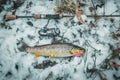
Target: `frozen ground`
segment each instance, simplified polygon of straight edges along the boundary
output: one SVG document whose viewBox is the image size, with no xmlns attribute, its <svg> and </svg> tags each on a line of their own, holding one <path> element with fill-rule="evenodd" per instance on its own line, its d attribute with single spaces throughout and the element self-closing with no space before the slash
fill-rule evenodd
<svg viewBox="0 0 120 80">
<path fill-rule="evenodd" d="M 65 18 L 58 20 L 58 24 L 55 20 L 50 20 L 50 22 L 48 26 L 48 28 L 56 28 L 56 24 L 60 31 L 60 36 L 63 36 L 61 37 L 55 37 L 56 41 L 62 38 L 62 37 L 65 38 L 65 41 L 82 47 L 86 49 L 86 52 L 84 57 L 75 57 L 70 60 L 68 59 L 53 59 L 42 57 L 37 58 L 35 59 L 33 55 L 34 54 L 28 54 L 25 52 L 21 52 L 17 49 L 22 45 L 23 42 L 30 46 L 40 45 L 45 44 L 49 44 L 53 42 L 53 37 L 43 37 L 38 34 L 38 31 L 45 26 L 48 20 L 32 19 L 19 19 L 7 21 L 4 26 L 3 21 L 4 23 L 3 16 L 3 15 L 12 13 L 11 12 L 10 8 L 13 4 L 11 0 L 11 3 L 7 2 L 4 6 L 3 4 L 4 10 L 1 11 L 0 16 L 1 25 L 0 26 L 0 80 L 106 80 L 104 79 L 100 79 L 99 71 L 107 80 L 120 80 L 119 76 L 120 72 L 118 67 L 116 71 L 115 67 L 108 70 L 105 70 L 100 67 L 103 62 L 107 57 L 107 56 L 111 54 L 113 49 L 117 49 L 118 48 L 120 44 L 116 45 L 116 43 L 120 41 L 120 37 L 117 38 L 119 39 L 114 39 L 112 36 L 113 33 L 120 33 L 120 17 L 108 18 L 101 18 L 97 20 L 97 27 L 93 27 L 93 25 L 89 23 L 95 19 L 91 18 L 87 18 L 87 24 L 79 25 L 72 25 L 69 20 L 69 18 Z M 53 10 L 56 6 L 55 4 L 55 0 L 51 1 L 49 0 L 17 0 L 20 1 L 24 1 L 24 4 L 19 7 L 14 14 L 19 15 L 31 15 L 35 13 L 48 14 L 54 14 Z M 105 9 L 105 14 L 110 14 L 114 12 L 115 12 L 114 15 L 120 15 L 120 11 L 116 12 L 114 11 L 119 10 L 120 10 L 120 0 L 106 0 Z M 51 67 L 48 67 L 44 69 L 35 69 L 34 66 L 35 64 L 39 64 L 46 60 L 50 60 L 54 62 L 54 60 L 57 64 Z M 98 8 L 97 10 L 97 14 L 102 14 L 104 13 L 103 8 Z M 90 6 L 88 6 L 84 8 L 86 14 L 90 14 L 89 7 Z M 114 61 L 120 64 L 120 61 L 117 57 Z M 87 5 L 91 5 L 90 1 Z M 31 1 L 31 5 L 27 5 L 30 3 Z M 113 22 L 110 22 L 112 18 Z M 114 77 L 117 76 L 117 78 Z"/>
</svg>

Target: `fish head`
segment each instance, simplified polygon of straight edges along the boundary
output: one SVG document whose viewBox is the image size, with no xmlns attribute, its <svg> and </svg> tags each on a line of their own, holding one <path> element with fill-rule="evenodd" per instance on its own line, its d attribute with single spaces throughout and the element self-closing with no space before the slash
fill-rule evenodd
<svg viewBox="0 0 120 80">
<path fill-rule="evenodd" d="M 74 48 L 69 52 L 72 54 L 84 54 L 85 52 L 85 50 L 84 49 Z"/>
</svg>

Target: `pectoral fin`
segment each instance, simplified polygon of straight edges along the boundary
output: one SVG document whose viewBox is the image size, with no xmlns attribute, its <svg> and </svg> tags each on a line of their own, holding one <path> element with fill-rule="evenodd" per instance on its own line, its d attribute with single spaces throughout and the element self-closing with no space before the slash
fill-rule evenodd
<svg viewBox="0 0 120 80">
<path fill-rule="evenodd" d="M 40 53 L 34 53 L 34 58 L 38 58 L 40 55 Z"/>
</svg>

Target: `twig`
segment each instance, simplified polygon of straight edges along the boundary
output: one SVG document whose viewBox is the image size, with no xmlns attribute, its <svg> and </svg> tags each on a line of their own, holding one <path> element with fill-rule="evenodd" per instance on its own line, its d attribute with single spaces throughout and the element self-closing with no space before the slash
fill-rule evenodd
<svg viewBox="0 0 120 80">
<path fill-rule="evenodd" d="M 103 15 L 105 15 L 105 6 L 106 0 L 105 1 L 103 9 Z"/>
<path fill-rule="evenodd" d="M 92 4 L 94 8 L 94 12 L 95 14 L 94 19 L 95 17 L 95 23 L 96 21 L 96 10 L 93 0 L 91 0 Z"/>
<path fill-rule="evenodd" d="M 117 10 L 112 13 L 109 15 L 112 15 L 120 10 Z"/>
<path fill-rule="evenodd" d="M 111 60 L 117 57 L 118 57 L 118 56 L 120 52 L 120 48 L 113 50 L 112 54 L 108 55 L 104 61 L 100 64 L 102 66 L 100 67 L 106 69 L 106 68 L 109 64 L 109 67 L 111 67 L 110 62 Z"/>
</svg>

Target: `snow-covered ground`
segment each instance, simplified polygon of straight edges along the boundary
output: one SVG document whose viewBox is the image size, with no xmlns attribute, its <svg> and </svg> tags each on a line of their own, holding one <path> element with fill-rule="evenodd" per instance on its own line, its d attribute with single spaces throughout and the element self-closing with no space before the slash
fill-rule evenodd
<svg viewBox="0 0 120 80">
<path fill-rule="evenodd" d="M 27 54 L 29 53 L 19 51 L 18 49 L 22 44 L 23 42 L 30 46 L 40 45 L 45 44 L 51 44 L 53 41 L 53 37 L 44 37 L 39 35 L 38 32 L 41 29 L 45 26 L 48 20 L 46 19 L 38 19 L 28 18 L 30 19 L 20 18 L 15 20 L 11 20 L 6 22 L 4 26 L 2 23 L 4 22 L 3 17 L 3 15 L 7 14 L 11 14 L 11 12 L 10 8 L 13 4 L 11 0 L 10 4 L 8 1 L 5 5 L 3 5 L 4 9 L 0 14 L 0 24 L 1 22 L 0 29 L 0 80 L 93 80 L 93 79 L 97 80 L 101 80 L 98 73 L 103 73 L 102 75 L 106 77 L 107 80 L 117 80 L 114 78 L 113 74 L 117 75 L 115 76 L 120 76 L 119 73 L 120 75 L 119 67 L 118 70 L 113 69 L 105 70 L 104 70 L 100 67 L 102 63 L 107 57 L 107 56 L 111 54 L 113 49 L 115 49 L 118 47 L 116 44 L 119 40 L 120 42 L 120 37 L 117 39 L 113 39 L 112 34 L 115 33 L 120 33 L 120 30 L 118 31 L 116 30 L 120 29 L 120 22 L 120 17 L 116 17 L 108 18 L 103 17 L 97 20 L 97 27 L 93 27 L 93 25 L 89 23 L 91 21 L 95 22 L 93 18 L 87 18 L 87 22 L 86 24 L 78 25 L 72 25 L 68 18 L 63 18 L 59 20 L 58 19 L 58 23 L 54 20 L 50 20 L 50 21 L 47 27 L 50 28 L 56 28 L 56 26 L 59 28 L 61 37 L 55 37 L 57 41 L 63 37 L 64 39 L 65 37 L 65 41 L 79 46 L 85 48 L 86 52 L 84 56 L 82 57 L 75 57 L 71 59 L 72 60 L 61 58 L 63 59 L 55 58 L 53 59 L 44 57 L 34 58 L 33 54 Z M 23 1 L 24 3 L 16 10 L 15 14 L 18 15 L 31 15 L 35 13 L 42 14 L 54 14 L 54 13 L 53 9 L 57 6 L 55 2 L 58 0 L 24 0 L 17 0 L 19 1 Z M 114 15 L 120 15 L 120 0 L 104 0 L 106 1 L 105 8 L 105 14 L 110 14 L 114 12 L 115 12 Z M 57 64 L 51 67 L 48 67 L 44 69 L 36 69 L 35 70 L 34 65 L 42 63 L 42 62 L 46 60 L 49 60 L 53 62 L 55 61 Z M 90 14 L 89 7 L 92 3 L 88 2 L 88 6 L 84 8 L 86 14 Z M 103 14 L 103 8 L 98 8 L 96 12 L 98 13 L 96 14 Z M 120 59 L 118 59 L 113 60 L 120 64 Z M 88 69 L 92 70 L 93 69 L 97 69 L 92 71 L 88 71 Z M 114 11 L 119 10 L 118 13 Z M 90 76 L 91 72 L 92 73 L 94 74 Z M 111 19 L 115 21 L 111 22 Z"/>
</svg>

